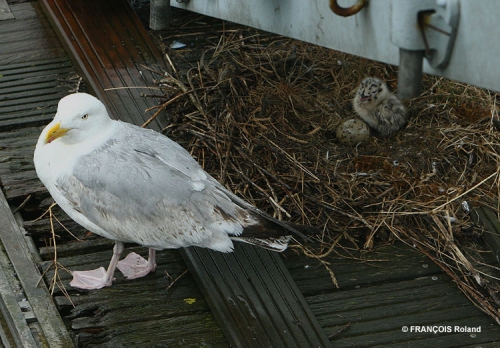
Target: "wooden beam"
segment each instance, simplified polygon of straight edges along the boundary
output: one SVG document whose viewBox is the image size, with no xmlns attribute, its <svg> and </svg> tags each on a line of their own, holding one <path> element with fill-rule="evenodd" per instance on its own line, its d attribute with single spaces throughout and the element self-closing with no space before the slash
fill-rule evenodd
<svg viewBox="0 0 500 348">
<path fill-rule="evenodd" d="M 4 248 L 19 280 L 28 302 L 43 332 L 38 337 L 45 339 L 42 346 L 55 348 L 64 347 L 73 347 L 74 345 L 53 301 L 51 296 L 43 281 L 41 281 L 41 275 L 36 265 L 35 258 L 28 244 L 28 237 L 25 236 L 22 230 L 17 223 L 5 198 L 4 194 L 0 191 L 0 230 L 0 238 Z M 18 337 L 28 340 L 25 334 L 25 328 L 21 327 L 16 329 Z M 15 309 L 9 312 L 12 320 L 20 321 L 19 316 Z M 12 310 L 12 299 L 7 296 L 3 299 Z"/>
<path fill-rule="evenodd" d="M 2 327 L 3 331 L 7 329 L 9 334 L 3 334 L 1 342 L 6 346 L 7 344 L 23 347 L 36 347 L 36 343 L 14 294 L 14 291 L 8 278 L 8 269 L 10 261 L 9 260 L 2 245 L 0 245 L 0 309 L 7 328 Z M 5 217 L 0 214 L 0 223 L 4 223 Z"/>
<path fill-rule="evenodd" d="M 330 347 L 331 345 L 327 337 L 286 268 L 279 254 L 246 244 L 235 243 L 235 252 L 225 254 L 199 248 L 188 248 L 180 251 L 183 256 L 231 346 L 236 347 L 311 347 Z"/>
<path fill-rule="evenodd" d="M 482 206 L 477 208 L 472 211 L 472 215 L 473 221 L 479 224 L 485 229 L 484 234 L 484 238 L 489 246 L 498 264 L 500 264 L 500 223 L 498 219 L 497 213 L 490 209 L 484 206 Z"/>
</svg>

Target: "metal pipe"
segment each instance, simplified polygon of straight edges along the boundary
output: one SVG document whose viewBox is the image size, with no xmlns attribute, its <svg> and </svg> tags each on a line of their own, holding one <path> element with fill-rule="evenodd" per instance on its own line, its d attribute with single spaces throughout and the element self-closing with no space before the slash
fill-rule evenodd
<svg viewBox="0 0 500 348">
<path fill-rule="evenodd" d="M 167 28 L 170 26 L 172 20 L 171 15 L 171 9 L 169 0 L 150 0 L 150 21 L 149 25 L 152 30 L 159 30 Z"/>
<path fill-rule="evenodd" d="M 401 99 L 407 99 L 416 97 L 421 93 L 421 89 L 423 62 L 425 51 L 421 50 L 416 51 L 400 48 L 399 53 L 398 87 L 397 96 Z"/>
</svg>

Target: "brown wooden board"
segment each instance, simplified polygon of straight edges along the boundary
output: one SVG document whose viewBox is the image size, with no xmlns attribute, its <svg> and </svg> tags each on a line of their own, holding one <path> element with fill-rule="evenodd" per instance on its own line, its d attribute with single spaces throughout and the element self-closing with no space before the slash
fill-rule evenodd
<svg viewBox="0 0 500 348">
<path fill-rule="evenodd" d="M 141 92 L 152 93 L 149 89 L 144 87 L 151 86 L 154 76 L 140 65 L 145 65 L 149 67 L 161 67 L 163 63 L 162 58 L 130 6 L 124 1 L 119 0 L 103 1 L 84 1 L 42 0 L 42 5 L 48 16 L 54 25 L 57 32 L 92 92 L 107 105 L 108 109 L 114 118 L 139 125 L 149 118 L 144 111 L 157 103 L 154 99 L 141 97 Z M 158 131 L 162 126 L 156 121 L 150 125 Z"/>
<path fill-rule="evenodd" d="M 41 276 L 34 261 L 35 257 L 30 246 L 29 239 L 25 237 L 23 232 L 18 225 L 3 194 L 0 191 L 0 225 L 2 227 L 0 231 L 0 240 L 10 260 L 18 278 L 28 302 L 27 308 L 34 313 L 33 320 L 37 320 L 40 325 L 42 332 L 38 333 L 33 333 L 39 340 L 43 346 L 54 347 L 72 347 L 73 343 L 66 329 L 47 289 L 43 283 L 39 283 Z M 20 340 L 23 337 L 20 330 L 11 330 L 19 333 Z"/>
<path fill-rule="evenodd" d="M 9 201 L 19 203 L 23 201 L 28 195 L 46 191 L 36 176 L 33 163 L 33 151 L 42 127 L 53 118 L 56 111 L 58 101 L 73 87 L 74 83 L 69 79 L 77 74 L 74 66 L 67 57 L 48 59 L 4 65 L 0 65 L 0 182 Z"/>
<path fill-rule="evenodd" d="M 108 107 L 115 118 L 136 124 L 142 124 L 147 118 L 144 112 L 155 100 L 142 98 L 138 87 L 146 86 L 153 76 L 140 65 L 162 66 L 162 58 L 138 19 L 127 3 L 121 0 L 101 1 L 87 1 L 43 0 L 43 6 L 86 81 L 93 91 Z M 259 328 L 250 340 L 244 333 L 253 331 L 251 330 L 240 331 L 245 320 L 236 321 L 225 321 L 231 314 L 232 308 L 227 306 L 228 298 L 219 293 L 213 292 L 215 280 L 210 276 L 219 270 L 219 264 L 211 262 L 219 256 L 209 252 L 191 254 L 188 250 L 186 259 L 192 272 L 196 273 L 199 285 L 212 304 L 212 308 L 229 341 L 232 345 L 241 347 L 260 346 L 255 338 L 264 339 L 271 345 L 282 344 L 285 336 L 289 343 L 300 347 L 319 346 L 328 346 L 329 342 L 292 280 L 283 264 L 275 262 L 267 265 L 267 270 L 273 277 L 255 277 L 253 281 L 261 284 L 255 288 L 249 288 L 245 295 L 250 299 L 262 297 L 262 302 L 256 303 L 255 312 L 241 312 L 239 317 L 247 319 Z M 242 282 L 247 281 L 245 273 L 255 272 L 254 267 L 262 268 L 262 259 L 270 259 L 266 251 L 256 251 L 248 246 L 242 246 L 233 257 L 232 265 L 243 269 L 246 272 L 231 272 L 230 266 L 223 276 L 227 278 L 227 289 L 235 288 Z M 276 332 L 287 332 L 291 335 L 271 335 L 267 333 L 270 313 L 278 317 L 294 313 L 296 319 L 300 315 L 300 330 L 297 330 L 297 323 L 285 317 L 275 325 Z M 279 296 L 274 293 L 256 292 L 277 283 L 282 284 L 285 288 L 296 290 L 283 292 Z M 265 303 L 274 303 L 275 314 L 261 306 Z M 252 259 L 248 258 L 249 253 L 262 256 Z M 157 123 L 153 128 L 159 129 L 162 125 Z M 256 316 L 262 320 L 256 320 L 251 317 Z M 258 266 L 252 264 L 259 261 Z M 112 90 L 108 88 L 121 88 Z"/>
<path fill-rule="evenodd" d="M 38 3 L 34 2 L 17 2 L 9 4 L 12 12 L 16 18 L 0 21 L 0 65 L 10 64 L 14 64 L 22 62 L 32 62 L 36 60 L 44 60 L 65 57 L 66 53 L 60 44 L 56 35 L 50 24 L 46 18 L 40 16 L 40 7 Z"/>
<path fill-rule="evenodd" d="M 41 60 L 35 62 L 0 65 L 0 131 L 4 131 L 32 126 L 38 126 L 47 124 L 54 117 L 59 99 L 68 93 L 69 85 L 62 82 L 76 72 L 74 66 L 66 57 L 62 59 Z"/>
<path fill-rule="evenodd" d="M 283 255 L 277 255 L 286 265 L 313 313 L 335 347 L 407 346 L 411 347 L 428 346 L 453 347 L 491 342 L 497 339 L 500 329 L 493 320 L 472 305 L 448 277 L 425 256 L 398 243 L 370 252 L 363 263 L 331 254 L 323 260 L 331 266 L 340 285 L 338 289 L 332 284 L 328 273 L 320 262 L 288 251 Z M 209 309 L 210 299 L 194 286 L 197 275 L 189 273 L 178 280 L 170 290 L 165 290 L 171 281 L 166 272 L 176 279 L 184 270 L 178 250 L 158 252 L 158 271 L 140 280 L 127 281 L 117 273 L 115 287 L 85 293 L 69 290 L 75 306 L 74 310 L 59 290 L 54 299 L 66 316 L 83 346 L 89 344 L 104 345 L 107 338 L 110 347 L 130 341 L 130 346 L 138 346 L 142 337 L 149 344 L 155 344 L 195 346 L 200 341 L 217 348 L 229 346 Z M 255 309 L 254 302 L 260 300 L 248 296 L 249 288 L 260 286 L 253 281 L 260 276 L 272 277 L 272 273 L 253 274 L 245 273 L 247 279 L 236 287 L 224 289 L 225 285 L 217 283 L 217 287 L 227 298 L 227 305 L 233 309 L 230 320 L 241 323 L 241 327 L 232 334 L 243 333 L 248 339 L 260 327 L 244 326 L 241 316 Z M 61 249 L 59 261 L 70 269 L 91 269 L 107 263 L 111 255 L 112 243 L 103 239 L 101 244 L 75 243 L 71 249 Z M 482 332 L 474 337 L 464 333 L 428 334 L 403 333 L 402 326 L 481 326 Z M 222 272 L 213 276 L 216 281 L 225 282 L 228 272 L 247 272 L 226 263 L 226 255 L 217 254 L 216 262 Z M 276 312 L 258 320 L 267 320 L 268 336 L 287 335 L 276 331 L 276 323 L 284 318 Z M 50 265 L 50 251 L 42 251 L 44 269 Z M 63 284 L 69 289 L 70 274 L 60 271 Z M 134 247 L 126 249 L 147 256 L 147 249 Z M 271 286 L 260 291 L 275 291 L 274 296 L 286 290 Z M 277 305 L 273 300 L 260 308 L 268 309 Z M 259 337 L 255 340 L 264 347 L 266 338 Z M 51 269 L 46 275 L 50 279 L 54 273 Z M 140 319 L 140 324 L 135 328 L 134 320 Z M 165 325 L 158 335 L 159 325 Z M 283 342 L 294 345 L 284 337 Z M 92 258 L 86 257 L 86 253 L 92 253 Z"/>
<path fill-rule="evenodd" d="M 472 216 L 474 221 L 480 225 L 485 229 L 483 234 L 486 241 L 490 247 L 493 254 L 496 260 L 497 264 L 500 264 L 500 223 L 497 215 L 494 211 L 487 207 L 483 206 L 473 210 Z"/>
<path fill-rule="evenodd" d="M 231 323 L 231 325 L 220 325 L 233 346 L 242 347 L 274 347 L 279 343 L 287 347 L 329 347 L 330 343 L 324 332 L 287 270 L 278 254 L 247 245 L 236 244 L 234 252 L 229 254 L 215 253 L 199 248 L 191 248 L 182 250 L 193 273 L 207 301 L 214 310 L 214 314 L 220 323 Z"/>
</svg>

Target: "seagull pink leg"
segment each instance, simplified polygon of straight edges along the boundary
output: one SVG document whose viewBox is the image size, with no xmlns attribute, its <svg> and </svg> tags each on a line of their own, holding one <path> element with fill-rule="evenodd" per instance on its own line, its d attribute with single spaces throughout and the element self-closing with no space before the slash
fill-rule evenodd
<svg viewBox="0 0 500 348">
<path fill-rule="evenodd" d="M 149 249 L 149 256 L 147 261 L 141 256 L 134 252 L 128 254 L 126 258 L 125 258 L 117 264 L 118 269 L 120 270 L 127 279 L 134 279 L 139 278 L 145 276 L 151 272 L 154 272 L 156 268 L 156 250 L 152 249 Z"/>
<path fill-rule="evenodd" d="M 95 289 L 99 289 L 107 286 L 111 286 L 113 279 L 113 275 L 116 268 L 119 259 L 124 250 L 124 246 L 122 242 L 117 241 L 113 249 L 113 255 L 107 270 L 106 272 L 103 267 L 101 267 L 95 270 L 85 271 L 72 271 L 73 279 L 70 284 L 70 286 L 83 289 L 87 289 L 91 290 Z"/>
</svg>

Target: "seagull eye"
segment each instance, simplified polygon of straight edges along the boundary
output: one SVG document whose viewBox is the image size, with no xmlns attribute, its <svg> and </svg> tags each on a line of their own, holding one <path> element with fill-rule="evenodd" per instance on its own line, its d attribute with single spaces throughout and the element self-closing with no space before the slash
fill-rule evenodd
<svg viewBox="0 0 500 348">
<path fill-rule="evenodd" d="M 85 115 L 81 116 L 81 119 L 84 120 L 88 119 L 88 114 L 83 114 Z"/>
</svg>

